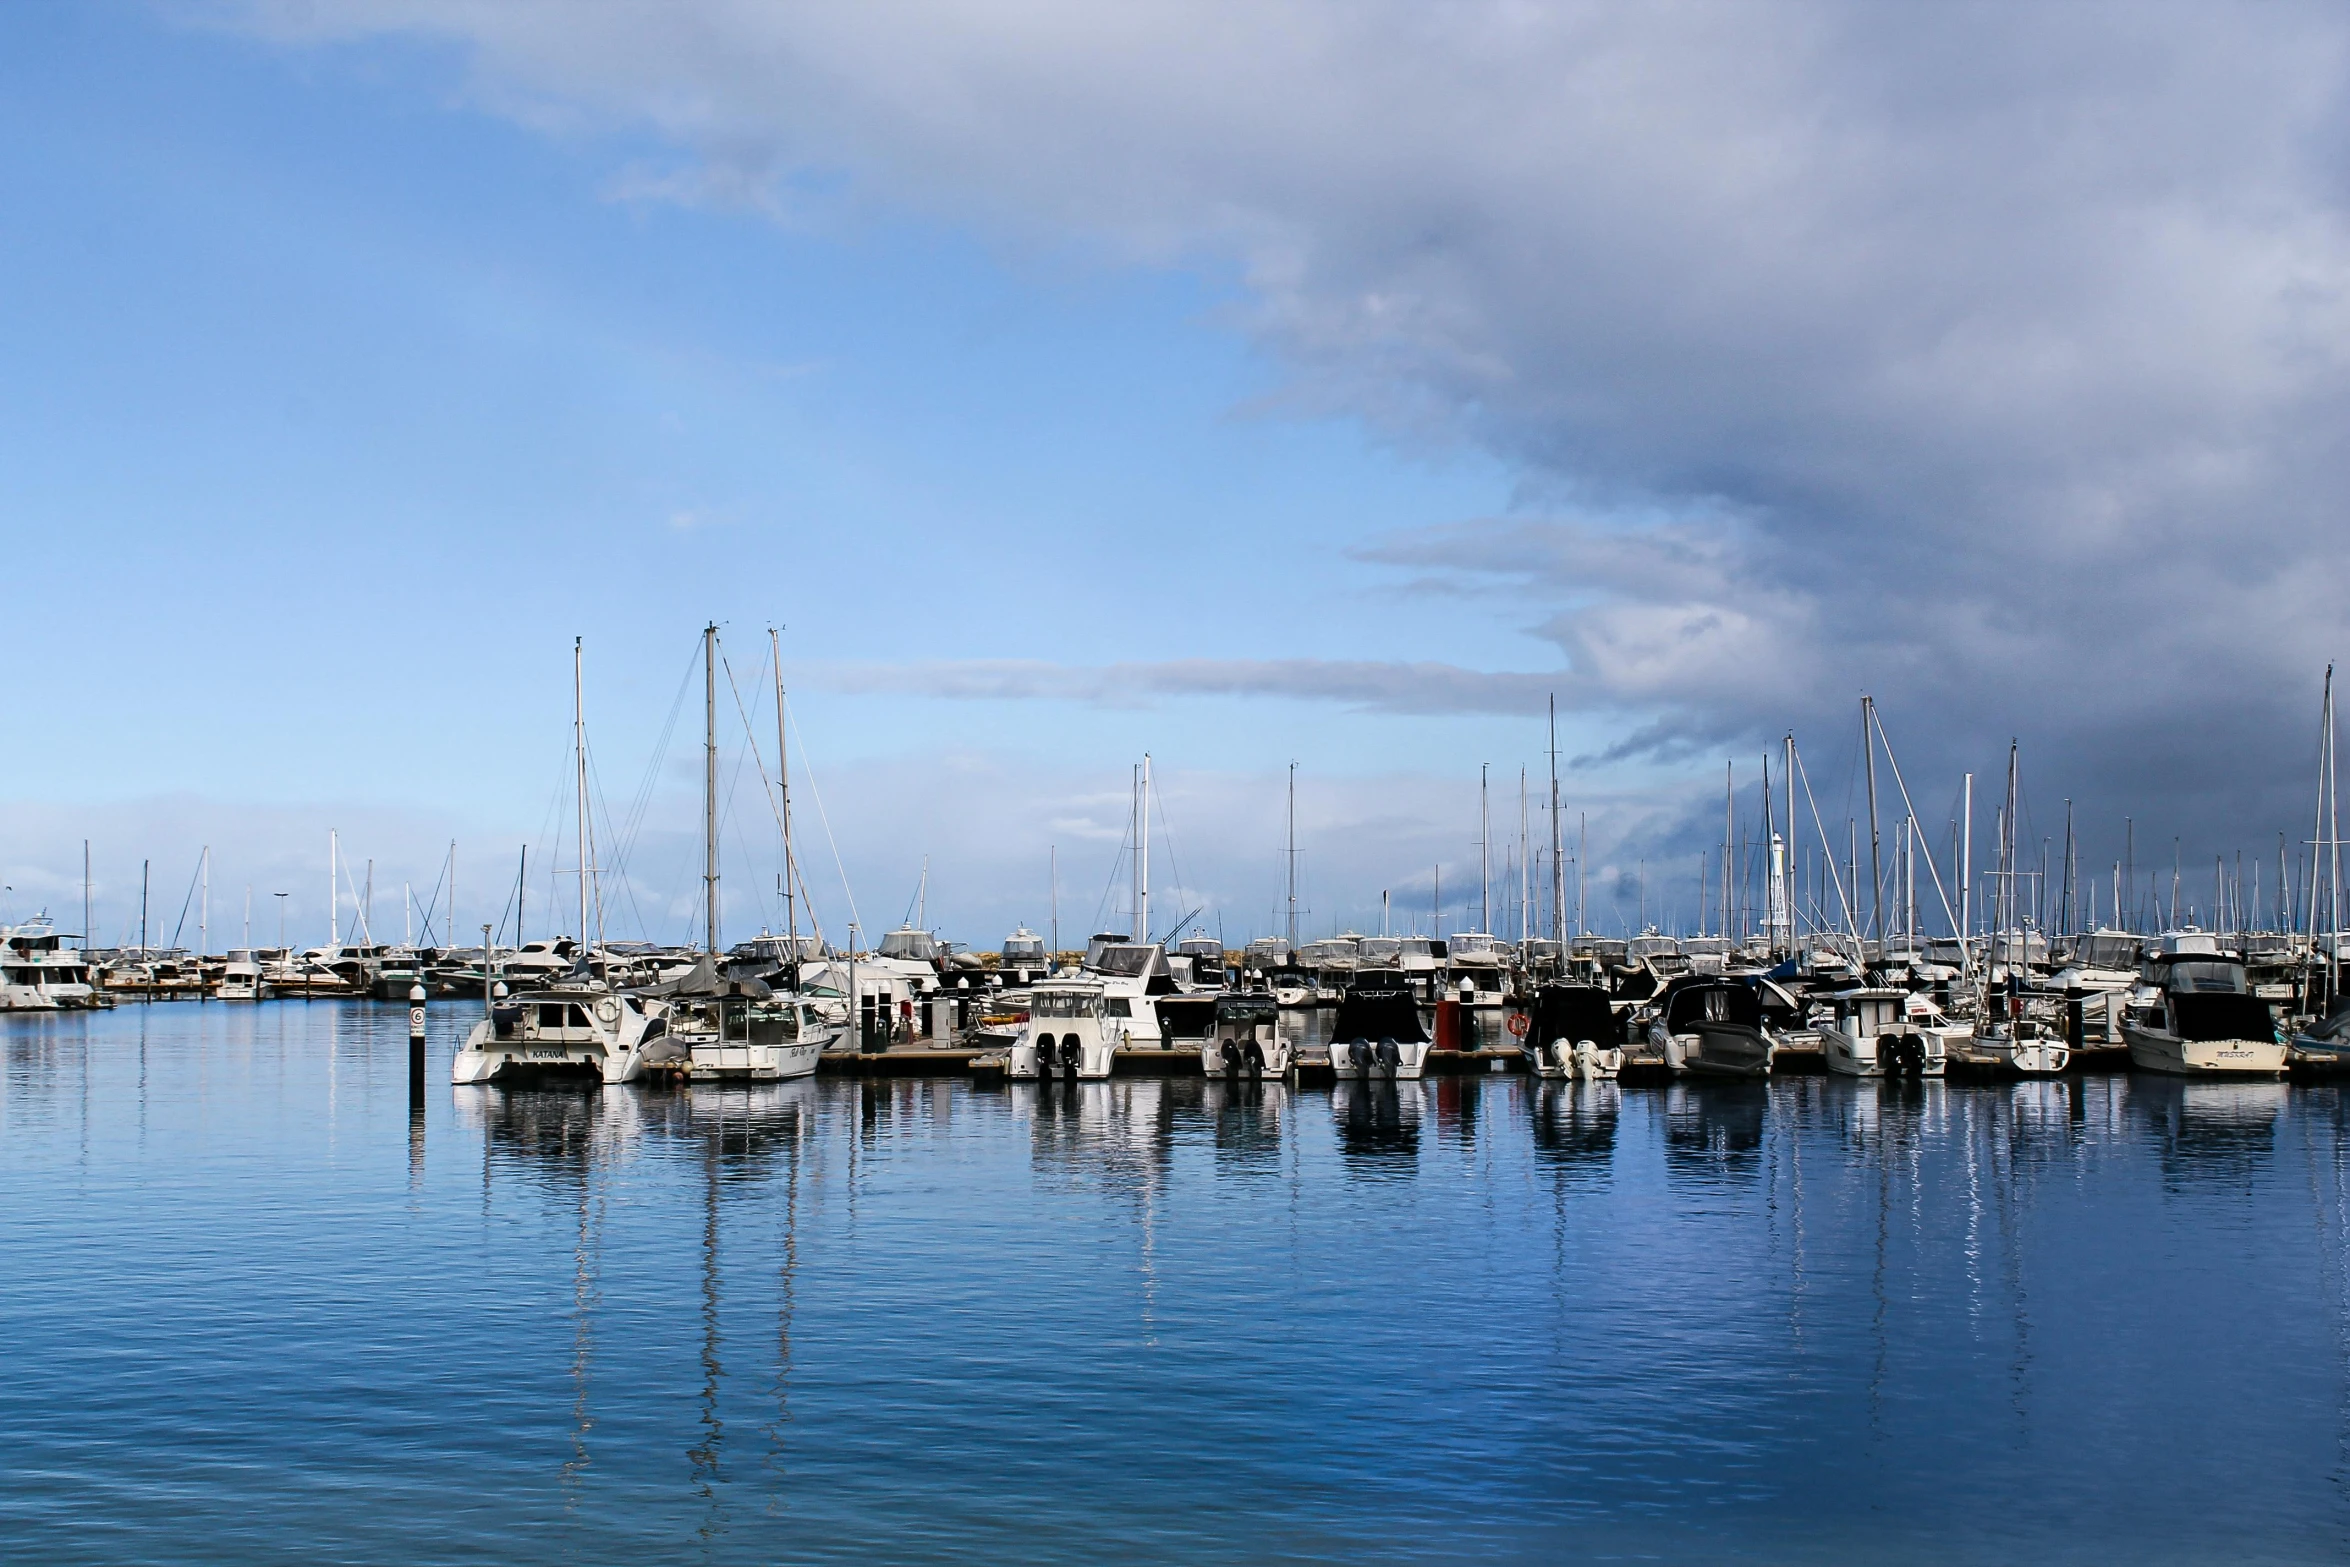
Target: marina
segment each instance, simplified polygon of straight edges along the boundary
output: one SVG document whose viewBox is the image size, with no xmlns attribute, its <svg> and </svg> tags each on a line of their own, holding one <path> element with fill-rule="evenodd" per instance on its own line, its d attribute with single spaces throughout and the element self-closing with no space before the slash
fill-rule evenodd
<svg viewBox="0 0 2350 1567">
<path fill-rule="evenodd" d="M 1997 1082 L 1790 1075 L 1579 1082 L 1491 1072 L 1319 1087 L 1159 1075 L 1025 1084 L 953 1074 L 728 1084 L 439 1088 L 410 1110 L 399 1008 L 328 1004 L 53 1013 L 0 1023 L 0 1318 L 17 1368 L 0 1388 L 0 1525 L 25 1559 L 66 1562 L 562 1559 L 1089 1561 L 1180 1552 L 1197 1560 L 1408 1562 L 1622 1553 L 1671 1559 L 2334 1560 L 2350 1517 L 2335 1460 L 2349 1434 L 2349 1108 L 2336 1084 L 2111 1074 Z M 452 1010 L 430 1024 L 436 1076 L 469 1026 Z M 1121 1474 L 1108 1504 L 1076 1452 Z"/>
</svg>

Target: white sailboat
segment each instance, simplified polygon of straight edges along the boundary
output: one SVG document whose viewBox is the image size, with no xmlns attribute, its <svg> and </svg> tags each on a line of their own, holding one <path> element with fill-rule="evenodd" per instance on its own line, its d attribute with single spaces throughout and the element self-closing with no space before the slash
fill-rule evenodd
<svg viewBox="0 0 2350 1567">
<path fill-rule="evenodd" d="M 666 1033 L 666 1002 L 647 1003 L 591 977 L 584 963 L 568 977 L 507 999 L 493 990 L 486 1016 L 475 1025 L 451 1064 L 454 1085 L 502 1083 L 530 1077 L 576 1075 L 607 1083 L 628 1083 L 643 1075 L 648 1051 L 658 1048 Z M 589 822 L 582 680 L 582 643 L 574 639 L 575 744 L 579 870 L 578 917 L 582 945 L 590 932 L 590 897 L 595 871 Z"/>
</svg>

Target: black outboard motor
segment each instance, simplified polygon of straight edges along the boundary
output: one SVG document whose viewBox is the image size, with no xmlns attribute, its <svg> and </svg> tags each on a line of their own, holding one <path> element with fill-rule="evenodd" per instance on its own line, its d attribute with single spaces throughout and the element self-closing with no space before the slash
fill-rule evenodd
<svg viewBox="0 0 2350 1567">
<path fill-rule="evenodd" d="M 1392 1038 L 1381 1038 L 1372 1051 L 1379 1068 L 1389 1077 L 1395 1076 L 1399 1066 L 1401 1053 L 1397 1042 Z"/>
</svg>

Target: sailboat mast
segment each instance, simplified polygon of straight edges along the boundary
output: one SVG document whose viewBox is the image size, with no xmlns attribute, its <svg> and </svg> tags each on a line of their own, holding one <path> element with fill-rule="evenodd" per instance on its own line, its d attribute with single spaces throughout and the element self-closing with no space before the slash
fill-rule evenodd
<svg viewBox="0 0 2350 1567">
<path fill-rule="evenodd" d="M 1962 822 L 1960 924 L 1962 972 L 1971 972 L 1972 898 L 1972 803 L 1973 773 L 1964 774 L 1962 790 Z"/>
<path fill-rule="evenodd" d="M 1489 763 L 1480 763 L 1480 932 L 1490 933 L 1490 862 Z"/>
<path fill-rule="evenodd" d="M 1731 879 L 1734 860 L 1734 763 L 1725 761 L 1725 832 L 1720 893 L 1721 905 L 1720 927 L 1717 933 L 1726 939 L 1730 936 L 1731 904 Z"/>
<path fill-rule="evenodd" d="M 1287 942 L 1293 957 L 1298 941 L 1296 872 L 1296 815 L 1295 811 L 1297 763 L 1293 760 L 1289 767 L 1287 811 L 1287 847 L 1285 856 L 1287 871 Z"/>
<path fill-rule="evenodd" d="M 209 845 L 202 848 L 200 876 L 202 889 L 199 910 L 199 960 L 209 952 L 208 931 L 209 885 Z M 202 993 L 199 985 L 200 998 Z"/>
<path fill-rule="evenodd" d="M 1148 822 L 1151 785 L 1151 756 L 1146 752 L 1140 767 L 1136 798 L 1135 866 L 1136 876 L 1135 941 L 1147 943 L 1150 939 L 1149 906 Z"/>
<path fill-rule="evenodd" d="M 574 661 L 577 852 L 579 860 L 578 895 L 578 937 L 583 958 L 588 940 L 588 882 L 587 765 L 584 746 L 583 664 L 583 639 L 575 636 L 575 657 Z"/>
<path fill-rule="evenodd" d="M 706 698 L 705 707 L 705 857 L 705 927 L 708 952 L 715 958 L 719 942 L 719 875 L 716 789 L 718 756 L 715 734 L 715 654 L 716 628 L 714 623 L 706 623 L 704 637 Z"/>
<path fill-rule="evenodd" d="M 1885 933 L 1884 926 L 1883 891 L 1880 857 L 1880 834 L 1876 796 L 1874 718 L 1873 697 L 1865 694 L 1862 699 L 1863 738 L 1867 789 L 1867 802 L 1871 827 L 1871 870 L 1872 876 L 1871 919 L 1873 936 L 1881 943 Z"/>
<path fill-rule="evenodd" d="M 338 947 L 340 942 L 339 911 L 339 885 L 338 872 L 339 846 L 337 831 L 330 828 L 330 929 L 329 948 Z"/>
<path fill-rule="evenodd" d="M 794 961 L 798 958 L 796 923 L 796 865 L 793 845 L 789 791 L 786 695 L 781 673 L 779 635 L 776 628 L 770 627 L 771 650 L 776 688 L 776 713 L 778 733 L 780 814 L 783 838 L 784 862 L 784 893 L 787 911 L 787 933 L 792 942 L 791 951 Z"/>
<path fill-rule="evenodd" d="M 1519 935 L 1521 946 L 1531 937 L 1531 914 L 1530 819 L 1526 769 L 1521 767 L 1521 795 L 1519 860 L 1520 880 L 1519 915 Z"/>
<path fill-rule="evenodd" d="M 1563 868 L 1563 838 L 1558 781 L 1555 709 L 1555 695 L 1549 701 L 1549 750 L 1553 936 L 1560 943 L 1562 972 L 1566 948 L 1565 898 Z M 1581 875 L 1581 862 L 1578 858 L 1578 883 Z M 1580 900 L 1578 900 L 1578 924 L 1580 915 Z"/>
</svg>

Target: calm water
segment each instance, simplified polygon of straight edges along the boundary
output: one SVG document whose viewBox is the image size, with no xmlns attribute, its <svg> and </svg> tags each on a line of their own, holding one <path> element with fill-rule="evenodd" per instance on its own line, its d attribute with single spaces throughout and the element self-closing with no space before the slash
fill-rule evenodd
<svg viewBox="0 0 2350 1567">
<path fill-rule="evenodd" d="M 1765 1087 L 1568 1089 L 1497 1076 L 1365 1094 L 1135 1080 L 1053 1089 L 827 1080 L 743 1092 L 451 1090 L 442 1080 L 456 1016 L 436 1018 L 435 1079 L 421 1126 L 410 1125 L 400 1010 L 297 1003 L 0 1022 L 0 1559 L 51 1562 L 1454 1560 L 2336 1560 L 2350 1544 L 2350 1112 L 2336 1089 L 2107 1079 L 1987 1088 L 1783 1080 Z"/>
</svg>

